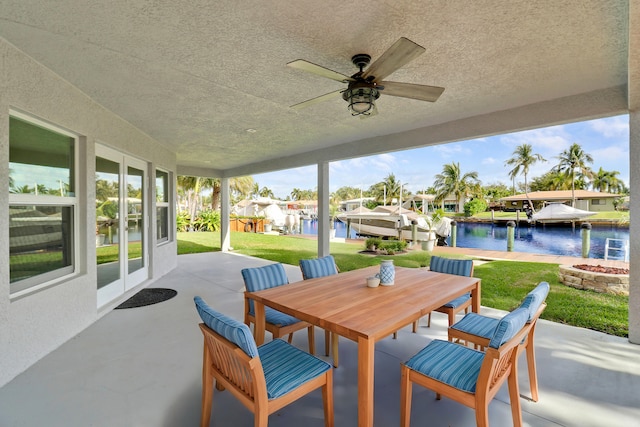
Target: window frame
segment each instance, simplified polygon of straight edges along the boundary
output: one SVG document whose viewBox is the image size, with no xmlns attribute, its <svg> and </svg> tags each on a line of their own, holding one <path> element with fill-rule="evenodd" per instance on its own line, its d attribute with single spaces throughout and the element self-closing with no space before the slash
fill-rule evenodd
<svg viewBox="0 0 640 427">
<path fill-rule="evenodd" d="M 155 223 L 156 233 L 155 237 L 157 246 L 163 245 L 174 240 L 173 239 L 174 233 L 172 232 L 171 221 L 172 180 L 172 176 L 171 172 L 162 168 L 155 168 L 155 176 L 154 187 L 156 195 L 155 198 Z M 158 209 L 166 209 L 167 214 L 166 217 L 167 225 L 166 223 L 167 236 L 159 239 L 158 232 L 158 224 L 160 220 L 158 213 Z M 166 201 L 159 201 L 157 197 L 157 191 L 158 173 L 166 174 L 166 188 L 164 188 L 164 193 Z"/>
<path fill-rule="evenodd" d="M 70 131 L 62 127 L 16 110 L 9 110 L 9 118 L 15 118 L 30 124 L 73 139 L 73 170 L 70 174 L 73 179 L 74 196 L 58 196 L 11 193 L 7 187 L 9 208 L 16 206 L 32 205 L 38 207 L 54 206 L 62 208 L 71 208 L 71 236 L 70 243 L 72 247 L 71 252 L 71 265 L 36 275 L 10 284 L 10 298 L 17 298 L 67 281 L 76 275 L 80 269 L 78 263 L 80 262 L 79 235 L 80 226 L 79 222 L 79 197 L 78 193 L 79 185 L 79 155 L 80 151 L 79 147 L 81 135 Z M 9 139 L 9 148 L 11 141 Z"/>
</svg>

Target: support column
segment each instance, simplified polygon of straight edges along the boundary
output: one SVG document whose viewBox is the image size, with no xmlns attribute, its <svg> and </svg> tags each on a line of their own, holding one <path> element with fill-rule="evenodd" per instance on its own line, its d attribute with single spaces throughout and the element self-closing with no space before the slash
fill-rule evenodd
<svg viewBox="0 0 640 427">
<path fill-rule="evenodd" d="M 230 223 L 229 219 L 230 213 L 230 195 L 229 178 L 221 178 L 221 224 L 220 243 L 222 252 L 227 252 L 231 249 L 230 242 Z"/>
<path fill-rule="evenodd" d="M 317 240 L 318 244 L 318 257 L 326 256 L 330 254 L 330 226 L 329 193 L 329 162 L 323 162 L 318 164 L 317 178 L 318 180 L 318 236 Z"/>
<path fill-rule="evenodd" d="M 631 343 L 640 344 L 640 173 L 638 173 L 638 165 L 640 165 L 640 110 L 629 112 L 629 146 L 630 168 L 630 230 L 629 237 L 630 249 L 629 306 L 629 340 Z"/>
<path fill-rule="evenodd" d="M 630 190 L 630 276 L 629 299 L 629 342 L 640 345 L 640 174 L 637 169 L 640 164 L 640 35 L 640 0 L 630 0 L 629 5 L 629 33 L 628 56 L 628 98 L 629 120 L 630 180 L 629 186 Z"/>
</svg>

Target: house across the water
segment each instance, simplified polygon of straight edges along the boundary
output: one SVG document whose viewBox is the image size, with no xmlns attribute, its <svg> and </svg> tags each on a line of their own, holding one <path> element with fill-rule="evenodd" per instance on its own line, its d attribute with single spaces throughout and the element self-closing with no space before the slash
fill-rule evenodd
<svg viewBox="0 0 640 427">
<path fill-rule="evenodd" d="M 520 194 L 502 198 L 499 200 L 504 203 L 504 210 L 508 211 L 525 210 L 530 200 L 533 204 L 537 211 L 549 203 L 563 203 L 571 205 L 572 197 L 572 190 L 562 190 L 560 191 L 539 191 Z M 616 200 L 621 198 L 621 195 L 601 192 L 582 190 L 575 190 L 575 208 L 594 212 L 611 211 L 616 209 L 614 203 Z"/>
</svg>

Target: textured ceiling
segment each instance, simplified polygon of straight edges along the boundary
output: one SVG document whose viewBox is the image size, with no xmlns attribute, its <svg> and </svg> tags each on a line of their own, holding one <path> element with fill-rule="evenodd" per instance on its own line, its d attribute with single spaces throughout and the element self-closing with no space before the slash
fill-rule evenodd
<svg viewBox="0 0 640 427">
<path fill-rule="evenodd" d="M 619 113 L 626 105 L 629 18 L 627 1 L 574 0 L 522 1 L 361 0 L 357 2 L 302 0 L 291 1 L 199 0 L 55 0 L 0 0 L 0 36 L 84 91 L 89 96 L 177 153 L 180 171 L 207 171 L 222 175 L 257 172 L 422 145 L 562 121 Z M 439 86 L 447 88 L 436 104 L 382 95 L 377 104 L 379 115 L 364 120 L 350 115 L 341 97 L 297 111 L 288 106 L 345 87 L 340 83 L 284 66 L 294 59 L 304 59 L 351 76 L 356 70 L 349 60 L 356 53 L 369 53 L 375 60 L 402 35 L 427 48 L 424 54 L 389 76 L 387 80 Z M 589 108 L 589 102 L 600 104 L 602 108 Z"/>
</svg>

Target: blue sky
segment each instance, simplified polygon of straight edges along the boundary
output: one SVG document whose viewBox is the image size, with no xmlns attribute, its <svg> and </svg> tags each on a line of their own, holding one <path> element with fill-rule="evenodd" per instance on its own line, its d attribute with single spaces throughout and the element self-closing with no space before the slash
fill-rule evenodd
<svg viewBox="0 0 640 427">
<path fill-rule="evenodd" d="M 542 175 L 558 164 L 557 156 L 574 142 L 579 144 L 595 160 L 591 166 L 596 172 L 601 166 L 604 170 L 621 172 L 618 176 L 628 187 L 629 183 L 629 128 L 627 115 L 549 127 L 410 150 L 392 152 L 330 163 L 330 192 L 334 191 L 343 186 L 348 186 L 365 189 L 382 180 L 391 173 L 413 193 L 432 185 L 435 175 L 441 172 L 444 164 L 458 161 L 463 173 L 476 171 L 483 184 L 501 183 L 512 185 L 507 173 L 511 168 L 504 165 L 518 145 L 527 143 L 532 145 L 535 153 L 541 154 L 547 161 L 536 163 L 530 170 L 529 178 Z M 284 199 L 294 188 L 315 190 L 317 186 L 317 165 L 252 176 L 261 188 L 265 186 L 271 189 L 276 197 Z M 518 180 L 524 182 L 523 176 Z"/>
</svg>

